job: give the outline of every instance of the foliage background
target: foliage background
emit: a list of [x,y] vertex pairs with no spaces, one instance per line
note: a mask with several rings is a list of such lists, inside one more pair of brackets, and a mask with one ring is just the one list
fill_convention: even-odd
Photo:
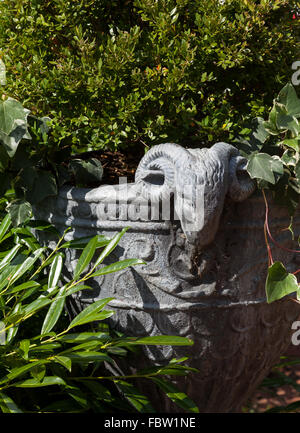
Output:
[[7,69],[7,85],[3,92],[19,100],[37,116],[48,116],[52,118],[52,137],[62,148],[72,146],[75,153],[98,148],[127,149],[134,146],[142,147],[169,141],[198,146],[203,143],[207,146],[219,140],[230,140],[241,131],[249,118],[265,115],[274,96],[292,76],[291,64],[297,59],[299,23],[292,19],[290,0],[226,0],[223,5],[217,0],[50,0],[2,0],[0,4],[0,50]]

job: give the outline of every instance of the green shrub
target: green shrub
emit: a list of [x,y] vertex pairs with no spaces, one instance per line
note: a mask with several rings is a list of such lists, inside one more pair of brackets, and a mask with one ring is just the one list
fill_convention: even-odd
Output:
[[90,0],[86,1],[72,0],[2,0],[0,4],[1,27],[0,32],[0,48],[8,71],[6,93],[20,101],[37,116],[49,115],[53,119],[52,137],[61,147],[72,146],[74,153],[99,148],[129,148],[133,146],[150,146],[166,140],[190,144],[212,143],[218,140],[231,140],[248,118],[265,115],[274,95],[291,78],[291,65],[296,59],[298,22],[291,17],[289,0],[226,0],[223,5],[217,0]]

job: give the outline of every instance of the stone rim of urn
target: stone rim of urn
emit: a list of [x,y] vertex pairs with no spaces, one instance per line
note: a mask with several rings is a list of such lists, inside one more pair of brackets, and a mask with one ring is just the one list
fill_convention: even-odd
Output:
[[[83,292],[75,295],[72,304],[75,312],[97,298],[114,297],[109,305],[116,313],[109,319],[112,326],[130,335],[180,335],[194,339],[194,345],[189,347],[144,347],[145,360],[140,359],[141,367],[149,365],[148,361],[158,363],[186,355],[190,357],[188,364],[199,369],[199,374],[175,380],[177,385],[197,403],[201,412],[219,412],[238,411],[241,404],[260,382],[289,344],[291,333],[291,324],[299,315],[299,307],[284,299],[267,305],[264,290],[267,262],[263,231],[264,201],[254,193],[255,183],[249,176],[246,169],[247,162],[234,147],[226,143],[217,143],[209,149],[186,149],[176,144],[167,143],[152,147],[141,160],[136,171],[134,183],[121,182],[117,185],[105,185],[92,189],[64,187],[60,190],[59,195],[35,210],[35,218],[51,221],[62,233],[67,225],[72,227],[65,238],[70,239],[101,234],[111,236],[126,226],[130,226],[107,263],[126,258],[141,258],[147,263],[91,281],[92,293]],[[169,403],[167,398],[150,387],[148,393],[161,411],[173,412],[177,409]],[[283,228],[288,221],[286,212],[276,207],[271,226]],[[68,250],[66,275],[74,270],[79,251]],[[289,243],[288,234],[282,232],[281,244]],[[278,260],[287,260],[286,252],[278,251]],[[294,259],[292,254],[289,258],[291,264]]]

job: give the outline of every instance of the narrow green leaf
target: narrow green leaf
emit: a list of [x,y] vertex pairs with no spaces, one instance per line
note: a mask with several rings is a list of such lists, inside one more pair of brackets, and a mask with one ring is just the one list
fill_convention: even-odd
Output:
[[56,254],[50,268],[48,280],[48,284],[49,290],[57,286],[58,282],[59,281],[63,265],[63,257],[62,253],[58,253],[57,256]]
[[53,359],[64,367],[70,372],[71,372],[72,368],[72,360],[66,356],[58,355],[53,358]]
[[[94,237],[82,237],[84,238],[73,239],[75,240],[68,241],[61,245],[61,248],[83,249],[84,249],[87,244]],[[111,240],[102,235],[97,235],[97,244],[96,248],[99,248],[107,245],[110,241]]]
[[50,332],[56,324],[63,310],[64,304],[65,304],[66,294],[66,288],[64,285],[59,291],[54,300],[51,304],[49,308],[43,323],[41,331],[41,334],[44,334]]
[[85,342],[93,340],[96,340],[102,343],[107,341],[111,338],[108,333],[98,332],[83,332],[81,333],[72,333],[63,335],[59,337],[58,337],[60,341],[62,341],[66,343],[72,343],[70,344],[76,343]]
[[32,255],[27,258],[17,270],[12,277],[10,283],[12,284],[16,282],[26,271],[28,271],[39,258],[46,249],[46,248],[42,247],[44,248],[39,248],[38,250],[34,251]]
[[32,209],[30,203],[26,201],[22,200],[16,200],[12,202],[6,208],[9,213],[14,227],[16,227],[27,220],[31,215]]
[[93,322],[100,321],[104,320],[110,317],[114,314],[114,311],[108,311],[104,310],[100,312],[93,313],[85,317],[81,318],[81,320],[77,322],[76,321],[76,325],[72,325],[72,327],[81,325]]
[[30,372],[31,376],[39,382],[41,382],[45,376],[46,372],[46,365],[44,364],[40,365],[35,366],[32,370],[31,368]]
[[43,364],[47,362],[47,361],[42,360],[40,361],[35,361],[25,365],[21,367],[17,367],[12,369],[9,373],[0,379],[0,385],[7,383],[20,376],[28,372],[37,365]]
[[152,380],[157,384],[159,388],[163,390],[169,398],[181,408],[189,412],[198,413],[199,413],[199,410],[194,402],[184,393],[178,390],[174,385],[167,381],[160,378],[152,378]]
[[88,266],[92,259],[96,250],[97,244],[97,237],[93,237],[84,249],[81,255],[78,260],[74,273],[74,280],[76,280],[86,268]]
[[96,352],[92,351],[85,351],[81,352],[69,353],[66,355],[62,355],[66,356],[71,359],[72,362],[77,363],[101,362],[105,361],[109,362],[113,362],[112,358],[110,357],[105,353]]
[[124,337],[121,341],[116,343],[115,345],[119,346],[124,344],[128,345],[160,345],[185,346],[189,346],[195,344],[192,340],[184,337],[176,336],[154,336],[152,337]]
[[120,390],[124,396],[138,412],[143,413],[154,413],[155,411],[150,402],[148,398],[144,395],[130,383],[120,380],[115,380],[114,382],[116,385]]
[[298,284],[296,276],[287,272],[287,271],[281,262],[275,262],[268,270],[268,275],[266,281],[266,287],[267,302],[270,303],[292,293],[297,292],[298,288]]
[[4,393],[2,392],[0,392],[0,408],[3,413],[23,413],[23,411],[17,406],[13,400]]
[[89,316],[93,316],[104,308],[104,306],[114,299],[115,298],[105,298],[97,301],[93,303],[87,307],[76,316],[72,321],[69,326],[69,330],[70,329],[79,324],[86,323],[85,320],[89,320]]
[[119,271],[128,267],[138,265],[146,264],[146,262],[140,259],[126,259],[121,261],[120,261],[106,266],[95,272],[96,273],[91,274],[91,277],[93,277],[107,274]]
[[95,268],[100,264],[101,264],[104,259],[115,249],[123,235],[124,235],[129,228],[130,227],[125,227],[127,228],[122,229],[122,231],[114,236],[101,253],[96,261],[94,266]]
[[4,267],[8,265],[14,258],[22,246],[20,243],[16,245],[5,255],[5,257],[1,260],[0,265],[0,273],[4,268]]
[[34,378],[25,380],[15,383],[14,384],[15,387],[20,388],[32,388],[49,386],[58,385],[66,385],[65,381],[61,378],[57,376],[45,376],[42,381],[40,381]]
[[7,213],[5,217],[4,217],[0,226],[0,243],[4,236],[7,232],[10,227],[12,222],[11,223],[11,218],[9,214]]
[[[20,325],[16,325],[11,327],[10,327],[7,332],[7,340],[6,338],[7,344],[11,342],[17,333],[19,326]],[[15,307],[13,309],[11,313],[12,316],[17,314],[21,312],[21,303],[17,303]]]
[[40,283],[37,282],[32,280],[21,284],[6,291],[6,294],[13,294],[17,293],[21,291],[26,291],[32,288],[37,288],[41,287]]
[[51,303],[51,300],[47,298],[43,297],[41,297],[37,299],[23,307],[23,311],[25,316],[27,316],[31,315],[35,313],[42,308],[43,308]]
[[25,340],[21,340],[19,344],[20,348],[23,353],[22,357],[26,360],[28,360],[28,353],[30,344],[30,340],[26,339]]

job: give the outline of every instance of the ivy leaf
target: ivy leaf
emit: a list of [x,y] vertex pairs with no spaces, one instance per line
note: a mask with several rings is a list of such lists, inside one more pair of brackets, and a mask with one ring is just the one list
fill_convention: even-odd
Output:
[[[279,170],[279,165],[270,155],[263,153],[258,153],[251,156],[247,166],[247,170],[252,178],[262,179],[272,184],[275,184],[275,178],[273,170]],[[282,171],[283,173],[283,168]]]
[[297,118],[300,117],[300,100],[297,95],[296,91],[291,83],[289,83],[283,87],[279,93],[276,99],[276,101],[277,101],[285,107],[288,115],[293,116]]
[[12,157],[15,153],[17,149],[18,145],[22,138],[30,138],[27,128],[27,118],[30,111],[24,108],[21,103],[14,99],[9,97],[5,100],[0,102],[0,139],[4,145],[9,156]]
[[25,123],[21,120],[17,119],[14,124],[14,129],[8,134],[3,131],[0,128],[0,140],[3,144],[6,151],[8,155],[12,158],[15,154],[17,150],[18,146],[20,142],[23,138],[31,138],[28,132],[26,123]]
[[9,204],[6,208],[10,215],[12,222],[13,226],[16,227],[18,226],[30,218],[32,210],[30,203],[24,200],[15,200]]
[[28,198],[29,198],[31,203],[39,203],[49,196],[55,196],[57,193],[57,186],[55,178],[50,171],[43,170],[36,170],[37,175],[36,176],[32,189],[29,194],[27,194]]
[[76,184],[81,184],[88,185],[92,183],[98,183],[102,180],[103,174],[103,168],[101,163],[98,159],[94,158],[90,158],[89,160],[85,161],[86,160],[74,159],[69,163],[69,167],[73,174],[75,178]]
[[299,125],[298,121],[295,117],[288,114],[283,111],[278,112],[277,121],[277,126],[279,130],[284,131],[290,131],[294,137],[298,135]]
[[299,152],[300,148],[299,146],[300,144],[300,140],[296,138],[292,138],[294,139],[286,139],[281,142],[281,144],[285,145],[289,147],[297,152]]
[[287,272],[287,271],[281,262],[275,262],[268,270],[268,274],[265,289],[266,287],[267,302],[270,303],[283,297],[291,293],[298,291],[298,283],[295,275]]

